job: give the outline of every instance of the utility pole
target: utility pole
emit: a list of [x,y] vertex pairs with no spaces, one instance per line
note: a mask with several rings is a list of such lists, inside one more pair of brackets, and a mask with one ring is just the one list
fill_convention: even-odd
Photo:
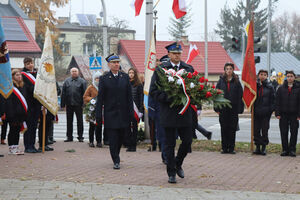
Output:
[[272,10],[271,8],[272,0],[269,0],[268,9],[268,30],[267,47],[267,64],[269,77],[271,74],[270,75],[271,64],[271,20]]
[[[102,4],[103,12],[103,26],[102,24],[103,32],[103,58],[104,56],[103,61],[108,55],[108,48],[107,41],[108,37],[107,30],[108,26],[107,28],[107,17],[106,6],[104,0],[101,0]],[[107,63],[105,62],[103,62],[103,71],[108,71]]]
[[204,0],[205,16],[205,78],[208,78],[208,44],[207,29],[207,0]]

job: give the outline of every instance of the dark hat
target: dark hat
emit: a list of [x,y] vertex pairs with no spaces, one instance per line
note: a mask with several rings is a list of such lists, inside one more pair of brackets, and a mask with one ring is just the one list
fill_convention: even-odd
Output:
[[296,78],[296,75],[293,70],[286,70],[286,75],[289,74],[293,74]]
[[168,51],[168,52],[175,53],[181,53],[182,52],[182,48],[180,44],[178,43],[180,42],[175,42],[165,47]]
[[258,73],[258,75],[261,73],[266,73],[268,76],[268,71],[263,69],[260,69]]
[[226,64],[225,62],[224,69],[225,72],[225,68],[228,66],[231,66],[233,69],[234,71],[234,64],[230,62],[227,62]]
[[111,54],[106,58],[105,58],[107,62],[116,61],[120,61],[120,60],[119,56],[113,53]]
[[169,55],[165,55],[158,60],[161,62],[166,62],[170,60],[171,59],[167,56]]

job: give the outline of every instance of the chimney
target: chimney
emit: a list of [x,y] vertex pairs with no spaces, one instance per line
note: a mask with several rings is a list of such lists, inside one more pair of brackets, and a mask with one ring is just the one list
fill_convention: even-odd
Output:
[[181,36],[181,40],[184,45],[189,45],[189,43],[188,36]]

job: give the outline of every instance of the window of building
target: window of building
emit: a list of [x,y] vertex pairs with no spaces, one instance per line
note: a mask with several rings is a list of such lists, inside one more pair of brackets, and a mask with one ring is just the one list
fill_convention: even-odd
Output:
[[84,43],[83,46],[83,54],[86,55],[92,55],[93,53],[93,45],[89,43]]
[[71,53],[71,43],[69,42],[65,42],[61,44],[61,49],[63,53],[63,54],[68,55],[72,54]]

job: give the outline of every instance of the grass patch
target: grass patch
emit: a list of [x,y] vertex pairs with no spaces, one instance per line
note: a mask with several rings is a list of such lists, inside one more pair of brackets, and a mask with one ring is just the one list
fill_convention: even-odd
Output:
[[[205,140],[198,140],[194,139],[192,145],[192,151],[214,152],[220,152],[221,150],[221,141]],[[251,146],[249,142],[236,142],[235,145],[235,150],[236,152],[240,152],[251,153],[250,149],[250,145]],[[281,148],[281,144],[277,144],[269,143],[271,144],[267,145],[267,153],[273,153],[280,154],[282,150]],[[148,143],[144,143],[142,142],[138,144],[138,148],[146,149],[151,145]],[[180,140],[177,140],[176,148],[177,150],[181,142]],[[298,144],[297,147],[298,150],[297,153],[300,153],[300,144]],[[254,144],[254,148],[255,150],[255,146]]]

